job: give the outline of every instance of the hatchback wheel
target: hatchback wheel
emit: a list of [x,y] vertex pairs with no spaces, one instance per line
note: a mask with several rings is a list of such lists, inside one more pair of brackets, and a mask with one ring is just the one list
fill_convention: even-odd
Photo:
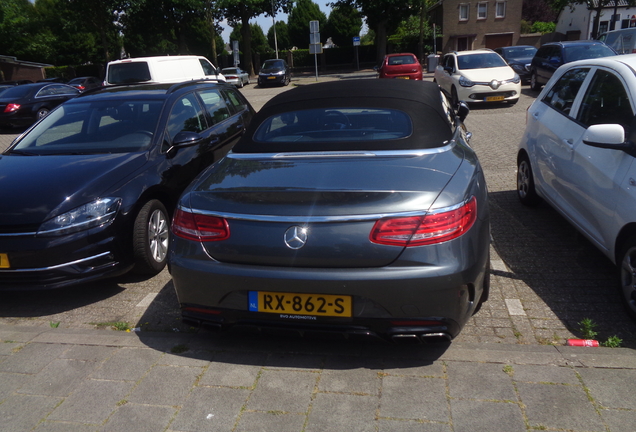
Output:
[[630,236],[626,242],[621,254],[619,255],[620,261],[618,262],[619,266],[620,288],[623,301],[627,311],[631,318],[636,320],[636,236]]
[[453,108],[456,108],[459,104],[459,99],[457,91],[455,87],[453,86],[451,90],[451,101]]
[[165,267],[167,255],[169,232],[169,217],[164,205],[159,200],[151,200],[144,205],[135,220],[133,235],[133,247],[135,259],[135,272],[143,274],[155,274],[161,271]]
[[537,195],[534,182],[532,170],[528,156],[523,153],[519,158],[518,162],[517,177],[517,191],[519,199],[523,205],[534,206],[540,202],[540,197]]
[[530,82],[530,86],[532,90],[536,91],[540,91],[542,86],[538,82],[536,74],[536,72],[532,72]]

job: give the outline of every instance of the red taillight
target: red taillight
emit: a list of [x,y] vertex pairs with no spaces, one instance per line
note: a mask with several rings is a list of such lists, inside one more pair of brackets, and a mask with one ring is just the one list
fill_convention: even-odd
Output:
[[4,110],[5,113],[17,111],[20,107],[20,104],[10,103],[8,104],[7,104]]
[[172,224],[172,231],[174,235],[185,239],[202,242],[226,240],[230,236],[230,232],[228,223],[226,219],[218,217],[192,213],[177,209],[174,216]]
[[76,88],[81,91],[82,91],[86,88],[85,87],[81,85],[77,85]]
[[376,222],[371,232],[370,237],[371,242],[380,244],[411,247],[439,243],[455,239],[469,230],[476,220],[477,210],[476,197],[472,198],[458,207],[448,210],[443,209],[426,215],[420,216],[389,218],[382,219]]
[[239,76],[230,75],[226,75],[225,78],[228,79],[237,79],[238,77]]

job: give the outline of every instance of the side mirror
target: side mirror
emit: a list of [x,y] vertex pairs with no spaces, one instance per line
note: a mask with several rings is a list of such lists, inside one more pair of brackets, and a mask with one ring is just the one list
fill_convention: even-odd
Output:
[[625,131],[622,125],[616,124],[599,124],[590,126],[583,135],[583,143],[592,147],[624,151],[624,152],[636,157],[636,146],[630,141],[625,141]]
[[182,131],[177,133],[173,140],[173,146],[184,146],[196,144],[202,140],[202,136],[196,132],[186,131]]
[[463,101],[460,101],[457,108],[457,115],[459,119],[463,122],[467,116],[470,111],[470,109],[467,103]]
[[453,68],[449,66],[445,66],[443,69],[449,74],[452,74],[454,70]]

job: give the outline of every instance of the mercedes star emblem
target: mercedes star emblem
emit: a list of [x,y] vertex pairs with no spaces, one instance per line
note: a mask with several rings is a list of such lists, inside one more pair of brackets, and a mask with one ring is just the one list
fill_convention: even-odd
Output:
[[308,236],[308,230],[306,227],[296,226],[292,226],[285,232],[284,239],[286,245],[290,248],[295,250],[302,248],[306,244]]

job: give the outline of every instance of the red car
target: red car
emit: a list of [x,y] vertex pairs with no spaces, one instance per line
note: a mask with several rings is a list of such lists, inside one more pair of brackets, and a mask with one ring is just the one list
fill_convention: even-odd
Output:
[[410,53],[387,54],[383,60],[382,65],[378,68],[379,78],[394,78],[403,79],[422,80],[422,76],[423,70],[416,56]]

